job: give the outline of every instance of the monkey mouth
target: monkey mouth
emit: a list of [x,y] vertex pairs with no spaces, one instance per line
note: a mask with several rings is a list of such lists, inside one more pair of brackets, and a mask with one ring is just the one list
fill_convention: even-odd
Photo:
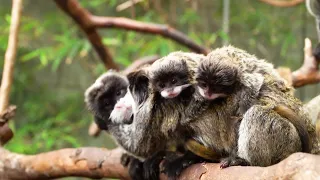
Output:
[[171,93],[173,94],[168,94],[167,98],[174,98],[178,96],[178,94]]
[[223,98],[227,96],[226,95],[222,93],[218,93],[210,94],[210,95],[206,93],[205,96],[206,99],[210,100],[214,100],[219,98]]
[[127,124],[131,124],[133,121],[134,116],[132,114],[131,116],[127,122],[125,123]]

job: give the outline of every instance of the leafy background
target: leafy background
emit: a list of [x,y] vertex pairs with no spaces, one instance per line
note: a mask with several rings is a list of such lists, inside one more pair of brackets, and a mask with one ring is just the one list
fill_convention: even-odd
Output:
[[[116,146],[105,132],[97,138],[89,137],[87,131],[93,117],[86,110],[83,98],[84,91],[99,75],[105,71],[104,67],[84,35],[75,23],[58,8],[53,1],[33,0],[25,0],[21,27],[19,37],[19,44],[11,99],[11,103],[18,106],[16,117],[9,124],[14,129],[15,137],[5,146],[9,150],[20,153],[31,154],[69,147],[94,146],[111,148]],[[317,42],[316,31],[314,20],[307,12],[304,4],[288,8],[273,7],[258,1],[243,0],[231,2],[230,11],[230,33],[225,33],[222,29],[223,0],[181,0],[175,1],[163,0],[150,1],[146,0],[118,13],[115,8],[125,0],[92,0],[88,1],[80,0],[80,4],[96,15],[105,16],[122,16],[146,22],[165,23],[170,25],[185,33],[196,42],[211,48],[219,47],[225,41],[244,49],[279,66],[287,66],[296,70],[302,63],[304,38],[309,37],[315,43]],[[104,44],[108,46],[116,62],[124,67],[130,64],[134,59],[153,54],[165,55],[176,50],[189,50],[184,47],[162,37],[116,29],[102,29],[98,31],[102,35]],[[0,59],[4,59],[4,54],[7,46],[11,8],[11,1],[1,0],[0,13],[1,18],[0,25]],[[306,101],[319,94],[320,85],[311,85],[297,89],[296,94],[301,100]],[[3,61],[0,61],[0,66],[3,67]]]

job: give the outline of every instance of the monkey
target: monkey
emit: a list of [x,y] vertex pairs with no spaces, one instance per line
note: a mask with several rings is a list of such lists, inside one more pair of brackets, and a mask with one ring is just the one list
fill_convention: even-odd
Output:
[[[206,102],[193,97],[195,92],[195,88],[193,85],[195,82],[194,77],[196,68],[201,60],[205,58],[203,55],[178,51],[169,54],[153,63],[150,68],[150,78],[151,88],[154,93],[154,99],[155,109],[160,109],[160,112],[166,112],[166,116],[162,120],[161,131],[170,139],[182,139],[182,144],[184,144],[186,152],[181,156],[172,160],[166,158],[163,171],[168,177],[173,179],[181,173],[183,169],[187,168],[189,165],[200,162],[206,161],[215,162],[213,159],[217,159],[218,155],[214,153],[213,158],[207,154],[212,154],[212,150],[209,149],[193,140],[192,136],[192,132],[185,133],[182,129],[190,130],[184,126],[187,122],[191,120],[189,117],[196,118],[196,116],[206,109]],[[176,131],[179,132],[177,137],[172,136]],[[189,134],[189,136],[185,136],[185,134]]]
[[85,92],[85,101],[86,105],[90,112],[94,113],[94,119],[99,128],[103,130],[107,130],[107,125],[106,127],[107,122],[116,102],[126,94],[128,83],[126,77],[117,72],[113,70],[109,70],[96,79],[95,83],[90,86]]
[[[292,88],[286,86],[284,80],[277,74],[272,65],[251,55],[244,51],[231,46],[215,49],[199,64],[196,77],[197,88],[200,95],[206,99],[217,104],[216,107],[225,106],[224,113],[229,114],[226,117],[236,116],[241,118],[234,130],[229,133],[218,130],[223,136],[232,138],[233,140],[227,150],[229,155],[222,160],[221,168],[237,165],[249,165],[266,166],[274,164],[280,161],[295,152],[312,152],[312,145],[316,144],[315,129],[311,123],[307,114],[303,111],[301,102],[291,95]],[[226,125],[227,130],[229,128],[228,119],[221,118],[218,123]],[[203,143],[208,143],[206,140],[202,139]],[[230,152],[230,147],[234,148]]]
[[[132,124],[125,124],[126,128],[121,126],[109,127],[111,133],[114,137],[119,145],[123,147],[134,156],[145,160],[143,164],[144,168],[145,179],[158,179],[159,171],[158,167],[161,161],[169,156],[172,158],[178,157],[169,155],[174,153],[168,152],[169,147],[173,145],[178,149],[180,146],[179,152],[183,152],[186,150],[179,145],[185,140],[180,140],[180,138],[163,134],[161,129],[159,128],[166,117],[171,118],[176,122],[179,115],[167,113],[167,104],[163,104],[163,99],[160,92],[157,94],[153,86],[150,85],[150,72],[151,67],[133,72],[127,76],[129,81],[129,85],[127,93],[123,98],[127,98],[127,100],[121,100],[114,106],[119,106],[119,108],[115,108],[111,114],[110,118],[113,123],[119,123],[125,117],[133,117]],[[199,161],[196,155],[190,152],[186,153],[193,163]],[[206,151],[205,147],[203,150],[196,143],[189,143],[189,147],[193,149],[198,149],[200,151]],[[120,113],[128,113],[128,115],[123,115]],[[188,138],[187,133],[183,134]],[[127,106],[133,106],[130,108]]]
[[[98,77],[96,81],[85,91],[85,100],[87,108],[94,114],[94,119],[99,128],[108,132],[111,121],[109,118],[117,102],[121,99],[120,104],[123,103],[124,98],[123,98],[127,91],[129,84],[127,77],[113,70],[110,70]],[[143,162],[136,158],[125,153],[121,156],[121,164],[128,168],[129,174],[132,179],[142,179],[143,166]],[[132,117],[122,117],[128,121],[120,122],[128,124],[132,121]]]

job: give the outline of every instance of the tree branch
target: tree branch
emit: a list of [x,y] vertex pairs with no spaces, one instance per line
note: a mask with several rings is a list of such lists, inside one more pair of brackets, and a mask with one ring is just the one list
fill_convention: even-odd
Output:
[[[10,152],[0,147],[0,161],[1,165],[0,172],[0,179],[5,180],[17,180],[28,179],[32,180],[45,179],[52,179],[73,176],[93,178],[112,178],[129,179],[127,170],[120,163],[120,159],[123,152],[120,148],[109,150],[102,148],[95,148],[86,147],[74,149],[65,149],[34,155],[23,155]],[[208,163],[196,164],[185,170],[182,174],[179,179],[197,180],[198,179],[225,179],[246,179],[250,180],[254,177],[256,179],[280,179],[297,178],[310,179],[319,176],[320,168],[320,156],[303,153],[295,153],[276,165],[265,167],[231,167],[221,170],[218,163]],[[161,179],[167,179],[162,173]]]
[[98,54],[104,65],[108,70],[108,68],[112,69],[119,70],[119,69],[118,65],[114,62],[110,52],[109,51],[105,46],[103,43],[101,38],[96,29],[92,25],[91,20],[91,16],[92,16],[86,9],[82,8],[76,0],[54,0],[57,5],[76,22],[85,33],[90,42]]
[[[111,56],[106,50],[107,53],[103,52],[103,45],[99,36],[96,32],[96,28],[118,28],[140,32],[154,34],[158,34],[162,36],[173,40],[189,48],[193,51],[199,53],[206,54],[210,51],[208,49],[199,45],[194,42],[181,32],[167,25],[156,24],[150,23],[145,23],[121,17],[105,17],[95,16],[91,14],[86,10],[82,8],[76,0],[54,0],[58,6],[74,19],[87,35],[91,43],[97,47],[96,49],[100,56],[104,61],[104,63],[113,63],[108,66],[114,66]],[[102,56],[103,53],[109,56]]]
[[118,28],[140,32],[153,34],[157,34],[175,41],[178,43],[183,45],[187,47],[191,50],[198,53],[204,54],[208,54],[209,50],[208,49],[197,44],[187,37],[186,35],[179,31],[167,25],[148,23],[141,22],[126,18],[122,17],[107,17],[91,16],[92,20],[93,26],[97,27],[112,28]]
[[10,27],[10,31],[7,50],[6,49],[2,78],[0,90],[0,144],[3,145],[10,140],[13,136],[12,130],[8,127],[7,122],[14,114],[15,106],[8,107],[9,104],[10,92],[13,76],[14,67],[16,56],[18,40],[18,35],[20,24],[20,20],[22,9],[22,0],[13,0],[12,3],[11,22]]
[[304,2],[304,0],[289,0],[285,1],[281,0],[259,0],[265,3],[273,6],[282,7],[290,7],[295,6],[299,4]]
[[113,150],[109,150],[102,148],[98,148],[84,147],[86,148],[69,149],[65,149],[34,155],[25,155],[12,153],[0,147],[0,162],[1,166],[0,171],[0,179],[3,180],[7,179],[13,180],[32,179],[36,180],[41,179],[52,179],[71,176],[94,178],[110,177],[115,178],[128,179],[128,175],[127,171],[120,163],[120,159],[123,152],[119,147]]
[[136,60],[124,70],[123,71],[122,70],[123,74],[127,74],[143,66],[148,64],[152,64],[154,62],[161,57],[157,55],[152,55],[150,56],[143,57],[141,58]]
[[12,5],[11,21],[10,28],[10,32],[9,36],[8,45],[5,55],[4,67],[2,76],[2,80],[0,90],[0,114],[1,114],[5,111],[8,106],[9,102],[9,97],[13,76],[14,67],[15,61],[17,48],[18,40],[18,34],[20,23],[20,19],[22,8],[22,0],[14,0]]

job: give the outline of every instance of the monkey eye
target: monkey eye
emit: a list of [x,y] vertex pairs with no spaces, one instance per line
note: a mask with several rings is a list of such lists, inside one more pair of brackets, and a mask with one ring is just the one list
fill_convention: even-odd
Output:
[[163,83],[159,83],[159,87],[162,88],[166,87],[165,86],[165,84]]
[[111,103],[107,100],[105,100],[104,103],[105,106],[109,106],[110,104]]
[[198,85],[202,88],[207,88],[207,84],[203,82],[199,82]]
[[177,82],[177,81],[174,77],[171,81],[172,84],[176,84]]
[[117,91],[116,94],[116,96],[120,96],[121,95],[121,91]]

